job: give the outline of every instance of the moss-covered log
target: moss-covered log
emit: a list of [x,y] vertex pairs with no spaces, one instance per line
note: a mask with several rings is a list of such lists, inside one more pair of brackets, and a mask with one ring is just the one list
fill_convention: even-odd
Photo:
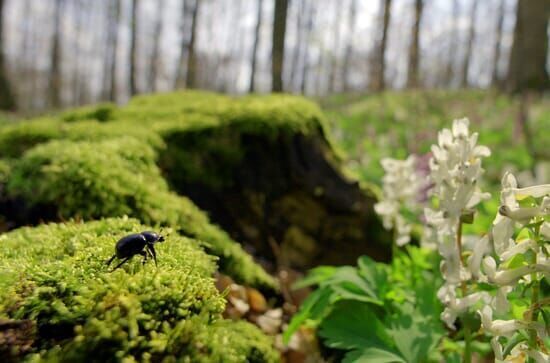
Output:
[[251,324],[224,320],[222,316],[225,300],[215,287],[211,277],[216,269],[215,259],[203,252],[198,241],[172,233],[163,244],[157,247],[159,262],[158,269],[152,264],[143,265],[137,258],[113,273],[109,273],[105,261],[114,253],[114,242],[126,234],[152,229],[133,219],[119,218],[83,223],[51,224],[30,228],[22,228],[0,236],[0,258],[2,265],[0,272],[0,340],[9,343],[9,349],[0,349],[0,361],[20,361],[31,354],[36,354],[31,361],[71,362],[94,361],[100,362],[165,361],[198,362],[275,362],[279,359],[272,340]]
[[185,234],[204,240],[212,253],[222,257],[222,266],[229,269],[229,274],[244,282],[269,285],[268,278],[259,272],[243,272],[241,251],[222,230],[209,224],[208,219],[184,195],[209,213],[211,219],[225,229],[234,239],[254,247],[256,254],[287,265],[303,268],[322,263],[350,263],[362,252],[383,260],[389,251],[383,243],[387,238],[373,212],[374,199],[370,193],[346,178],[325,134],[323,116],[316,105],[299,97],[282,95],[233,98],[205,92],[180,92],[136,97],[125,107],[103,105],[72,110],[58,116],[0,128],[0,153],[8,167],[2,167],[12,176],[1,176],[8,184],[8,202],[18,201],[10,207],[24,205],[24,215],[34,208],[42,211],[34,216],[47,221],[44,211],[50,211],[52,219],[78,217],[89,219],[105,216],[131,215],[147,223],[173,226]]
[[135,97],[128,106],[113,113],[113,119],[126,121],[132,119],[149,126],[160,133],[167,147],[160,153],[159,164],[171,186],[177,192],[188,196],[237,240],[249,242],[259,255],[278,259],[281,264],[304,268],[319,264],[337,264],[352,263],[358,255],[366,253],[378,259],[386,259],[389,253],[385,243],[388,239],[373,211],[374,198],[371,192],[346,177],[340,162],[326,135],[324,117],[316,105],[302,98],[288,95],[251,96],[235,99],[210,93],[191,93]]

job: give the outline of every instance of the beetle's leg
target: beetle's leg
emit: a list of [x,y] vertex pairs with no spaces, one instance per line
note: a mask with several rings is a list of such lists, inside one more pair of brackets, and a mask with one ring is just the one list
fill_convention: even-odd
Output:
[[115,254],[107,261],[106,265],[107,264],[108,267],[116,257],[116,254]]
[[120,267],[132,257],[133,256],[131,256],[126,258],[120,263],[112,270],[109,272],[112,272],[116,270]]
[[146,261],[147,263],[147,259],[148,253],[146,251],[142,251],[138,253],[143,256],[142,265],[145,265]]
[[156,252],[153,245],[152,244],[148,244],[147,247],[150,252],[152,255],[153,259],[155,263],[155,266],[159,266],[157,264]]

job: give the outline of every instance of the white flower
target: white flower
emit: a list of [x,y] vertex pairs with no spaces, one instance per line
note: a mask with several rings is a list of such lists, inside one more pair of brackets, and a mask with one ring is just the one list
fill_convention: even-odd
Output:
[[536,252],[538,251],[538,246],[535,241],[531,240],[524,240],[514,244],[505,251],[501,253],[500,257],[503,262],[505,262],[511,259],[518,254],[522,254],[526,252],[530,249]]
[[490,295],[486,292],[476,292],[461,298],[454,298],[452,294],[446,296],[447,300],[446,305],[447,305],[441,315],[441,319],[446,323],[449,328],[455,329],[454,324],[457,316],[462,313],[466,311],[471,307],[475,305],[480,302],[488,303],[490,300]]
[[414,211],[417,207],[416,200],[420,191],[422,184],[416,172],[415,167],[416,158],[412,155],[405,160],[398,160],[389,158],[385,158],[380,161],[385,172],[383,179],[383,196],[381,201],[374,206],[375,211],[382,219],[384,228],[389,229],[395,228],[396,232],[396,243],[400,246],[407,244],[410,240],[411,226],[407,221],[400,213],[400,209],[404,207]]
[[523,321],[517,320],[493,320],[492,315],[492,310],[490,306],[486,305],[478,312],[481,318],[481,322],[484,329],[488,332],[495,336],[500,336],[511,337],[517,330],[525,328],[529,325]]
[[536,264],[526,265],[513,269],[509,269],[497,270],[496,261],[490,256],[488,256],[483,259],[483,268],[490,282],[502,286],[515,284],[519,279],[526,275],[537,272],[541,272],[546,274],[550,274],[550,265],[546,264]]
[[481,262],[484,256],[485,255],[491,252],[491,246],[489,242],[489,238],[488,235],[485,235],[476,243],[474,248],[472,249],[473,253],[469,257],[467,261],[467,265],[470,272],[476,279],[480,277],[481,272],[480,270]]
[[546,240],[550,240],[550,222],[545,222],[541,225],[540,230],[540,232],[541,236],[545,238]]

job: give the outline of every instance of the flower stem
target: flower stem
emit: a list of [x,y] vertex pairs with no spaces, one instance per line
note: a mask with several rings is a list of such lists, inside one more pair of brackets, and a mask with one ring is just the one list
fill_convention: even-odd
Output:
[[[532,286],[531,304],[532,308],[529,319],[532,322],[536,322],[538,318],[538,305],[539,299],[540,281],[538,281],[536,272],[531,274]],[[530,339],[529,340],[529,345],[531,349],[538,350],[537,344],[537,334],[536,330],[532,329],[529,332]],[[533,259],[533,263],[536,263],[537,259],[537,253],[535,253]]]

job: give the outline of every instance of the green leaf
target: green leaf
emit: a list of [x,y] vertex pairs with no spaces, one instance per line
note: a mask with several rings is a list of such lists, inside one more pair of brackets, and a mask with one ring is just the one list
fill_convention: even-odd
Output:
[[373,347],[369,348],[360,350],[354,350],[346,354],[342,362],[343,363],[370,363],[374,362],[379,363],[385,363],[406,362],[402,357],[391,351]]
[[355,299],[360,299],[360,296],[367,297],[374,302],[374,301],[379,300],[375,303],[382,305],[383,301],[380,301],[376,292],[376,286],[369,281],[360,276],[357,269],[349,266],[339,267],[338,269],[331,278],[324,283],[328,286],[330,285],[333,289],[350,296],[355,296]]
[[517,254],[505,264],[505,267],[508,269],[513,269],[521,267],[527,264],[525,258],[526,257],[522,254]]
[[306,276],[302,279],[296,282],[292,285],[292,289],[299,289],[310,286],[317,285],[329,279],[336,272],[337,268],[332,266],[320,266],[310,270]]
[[359,273],[375,291],[377,296],[381,296],[388,286],[388,268],[386,264],[377,263],[373,260],[367,256],[361,256],[358,260]]
[[298,313],[294,315],[283,335],[283,342],[286,346],[292,336],[306,320],[312,319],[317,320],[324,316],[330,307],[330,300],[334,292],[330,288],[326,287],[325,288],[321,288],[311,293],[302,304]]
[[432,315],[424,315],[410,303],[406,303],[399,306],[397,314],[390,318],[391,334],[400,352],[407,362],[425,362],[430,351],[433,350],[443,335],[444,331],[438,319],[434,320]]
[[325,339],[326,345],[333,348],[342,349],[364,349],[372,347],[379,348],[390,351],[394,351],[395,344],[393,340],[386,330],[386,328],[369,307],[368,305],[355,301],[339,301],[329,315],[321,322],[318,334]]

